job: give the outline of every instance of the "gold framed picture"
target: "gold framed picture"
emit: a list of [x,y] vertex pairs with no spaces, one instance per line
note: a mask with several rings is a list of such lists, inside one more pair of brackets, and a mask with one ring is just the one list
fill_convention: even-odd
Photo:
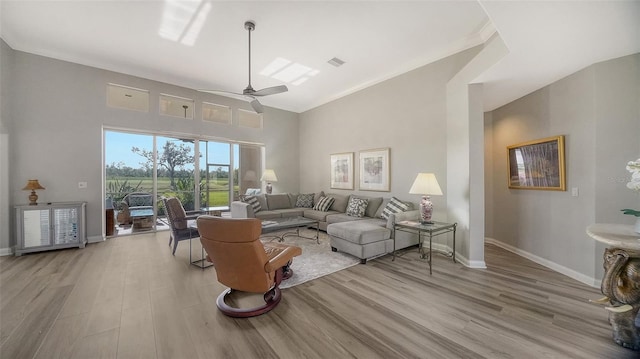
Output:
[[560,135],[522,143],[513,145],[507,147],[508,173],[508,187],[514,189],[524,189],[555,190],[562,191],[566,190],[565,171],[564,136]]

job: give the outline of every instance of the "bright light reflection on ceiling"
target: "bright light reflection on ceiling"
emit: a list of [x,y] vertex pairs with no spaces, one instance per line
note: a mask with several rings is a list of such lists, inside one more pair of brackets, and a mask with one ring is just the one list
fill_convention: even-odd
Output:
[[165,0],[164,10],[161,25],[158,33],[162,38],[181,43],[188,46],[193,46],[207,18],[207,16],[212,6],[210,2],[202,3],[202,0],[191,1],[179,0]]
[[308,80],[309,78],[318,74],[319,70],[310,68],[310,67],[297,63],[293,63],[292,61],[279,57],[274,60],[263,69],[259,73],[264,76],[273,78],[297,86]]

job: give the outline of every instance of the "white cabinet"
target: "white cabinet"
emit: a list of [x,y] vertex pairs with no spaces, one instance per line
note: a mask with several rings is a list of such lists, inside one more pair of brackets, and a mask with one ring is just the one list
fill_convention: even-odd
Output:
[[84,248],[86,243],[86,202],[66,202],[59,203],[32,205],[22,205],[16,206],[17,236],[17,245],[14,255],[18,256],[24,253],[72,247]]

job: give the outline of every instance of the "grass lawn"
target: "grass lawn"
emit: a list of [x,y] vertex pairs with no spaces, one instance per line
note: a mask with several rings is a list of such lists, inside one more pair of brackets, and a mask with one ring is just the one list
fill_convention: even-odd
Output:
[[[106,188],[122,186],[125,182],[130,188],[124,192],[119,194],[115,193],[111,195],[115,198],[121,198],[128,193],[135,191],[140,192],[153,192],[153,179],[145,177],[120,177],[116,178],[111,178],[107,179]],[[209,183],[209,196],[207,202],[209,206],[225,206],[229,205],[228,179],[211,179]],[[166,177],[160,177],[157,179],[158,195],[167,197],[176,196],[184,200],[189,200],[193,203],[193,190],[172,190],[170,184],[170,179]],[[234,186],[234,192],[238,191],[238,186]]]

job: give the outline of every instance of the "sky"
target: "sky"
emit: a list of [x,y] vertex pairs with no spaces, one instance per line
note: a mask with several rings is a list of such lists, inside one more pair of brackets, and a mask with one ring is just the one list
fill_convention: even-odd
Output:
[[[151,150],[153,146],[153,135],[136,134],[112,131],[105,131],[105,162],[108,166],[114,163],[124,162],[124,166],[135,168],[142,167],[141,163],[146,163],[146,159],[132,151],[132,147],[137,147],[141,149]],[[230,151],[228,143],[216,142],[207,142],[208,146],[208,159],[209,163],[222,164],[228,164],[230,160]],[[183,142],[178,139],[159,136],[157,138],[157,146],[160,151],[167,141],[176,141],[176,145],[183,144],[193,147],[193,143]],[[205,150],[201,141],[201,168],[205,163]],[[193,166],[185,166],[186,169],[193,168]],[[237,159],[237,149],[235,154]]]

